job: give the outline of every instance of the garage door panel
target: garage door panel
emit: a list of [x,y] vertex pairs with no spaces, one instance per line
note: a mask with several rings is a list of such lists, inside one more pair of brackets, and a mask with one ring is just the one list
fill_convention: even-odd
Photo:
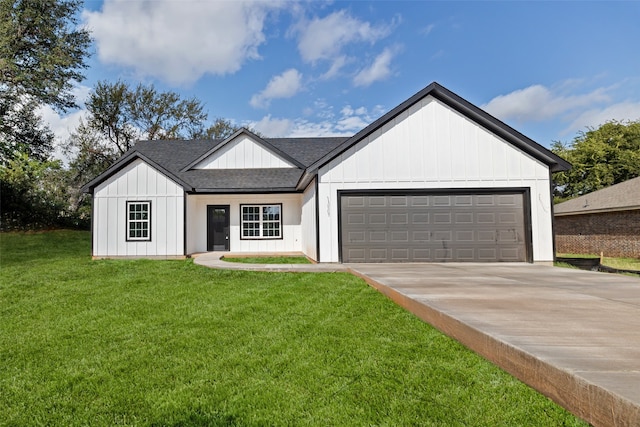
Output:
[[343,262],[396,262],[497,261],[525,261],[527,255],[524,220],[524,197],[522,193],[498,194],[479,194],[353,195],[341,195],[341,250]]
[[406,207],[408,202],[407,203],[408,197],[406,196],[391,196],[390,199],[390,206],[397,207]]
[[346,207],[349,208],[361,208],[365,206],[364,204],[365,198],[364,196],[352,196],[346,199]]
[[388,239],[387,238],[387,232],[388,231],[385,230],[381,231],[370,231],[368,235],[369,237],[368,242],[371,243],[387,243]]
[[471,248],[462,248],[456,250],[456,256],[455,256],[457,260],[462,262],[467,261],[474,261],[475,259],[475,249]]
[[404,225],[408,225],[408,213],[399,213],[401,214],[392,213],[391,216],[391,223],[393,224]]
[[366,235],[365,231],[350,231],[346,234],[347,238],[347,242],[351,244],[363,243],[367,242],[365,237]]
[[410,206],[415,207],[425,207],[430,205],[429,202],[429,196],[412,196],[409,198],[409,202]]
[[411,261],[418,262],[428,262],[432,261],[430,249],[414,249],[413,248]]
[[429,213],[412,213],[411,216],[411,223],[414,224],[430,224],[430,217]]
[[386,207],[387,203],[387,198],[383,196],[370,196],[368,199],[368,207],[374,208],[381,207]]
[[409,231],[407,230],[403,230],[399,231],[391,231],[390,241],[393,243],[408,243],[409,241]]
[[455,241],[458,242],[468,242],[472,243],[476,241],[476,234],[474,230],[460,230],[455,232]]
[[425,230],[426,231],[412,231],[411,234],[412,237],[412,241],[417,243],[422,242],[426,242],[430,241],[430,232]]

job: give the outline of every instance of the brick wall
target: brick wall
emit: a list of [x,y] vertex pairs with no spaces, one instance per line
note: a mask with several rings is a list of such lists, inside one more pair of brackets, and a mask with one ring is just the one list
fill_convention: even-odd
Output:
[[555,230],[556,252],[561,253],[598,254],[602,251],[605,256],[640,258],[640,210],[631,211],[563,216],[555,216]]

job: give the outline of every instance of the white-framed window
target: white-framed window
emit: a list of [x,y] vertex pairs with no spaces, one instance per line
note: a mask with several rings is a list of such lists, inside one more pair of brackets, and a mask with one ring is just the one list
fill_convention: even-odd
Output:
[[282,239],[282,204],[270,204],[268,205],[241,205],[241,239]]
[[151,241],[151,201],[127,201],[126,205],[127,213],[127,236],[126,241]]

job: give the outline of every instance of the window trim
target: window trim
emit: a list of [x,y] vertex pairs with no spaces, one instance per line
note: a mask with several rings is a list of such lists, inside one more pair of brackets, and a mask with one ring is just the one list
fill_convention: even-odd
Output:
[[[239,215],[240,222],[239,232],[241,240],[283,240],[283,203],[262,203],[260,204],[240,204]],[[264,220],[262,210],[263,207],[275,207],[276,205],[279,209],[279,216],[278,225],[279,236],[263,236],[264,229],[263,224],[265,223],[273,223],[273,220]],[[260,207],[260,217],[259,221],[244,221],[243,216],[245,207]],[[244,222],[259,222],[259,228],[260,236],[244,236]]]
[[[150,242],[152,234],[152,202],[149,200],[126,200],[125,226],[126,240],[128,242]],[[130,212],[130,206],[136,204],[146,204],[148,207],[148,216],[147,220],[129,220]],[[147,233],[147,237],[130,237],[130,224],[134,221],[138,222],[145,221],[148,223]]]

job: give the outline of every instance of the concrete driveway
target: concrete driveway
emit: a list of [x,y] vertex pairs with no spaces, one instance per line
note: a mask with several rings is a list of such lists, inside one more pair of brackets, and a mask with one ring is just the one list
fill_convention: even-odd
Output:
[[396,302],[562,405],[578,416],[596,426],[640,426],[640,278],[528,264],[466,264],[348,264],[349,268]]

